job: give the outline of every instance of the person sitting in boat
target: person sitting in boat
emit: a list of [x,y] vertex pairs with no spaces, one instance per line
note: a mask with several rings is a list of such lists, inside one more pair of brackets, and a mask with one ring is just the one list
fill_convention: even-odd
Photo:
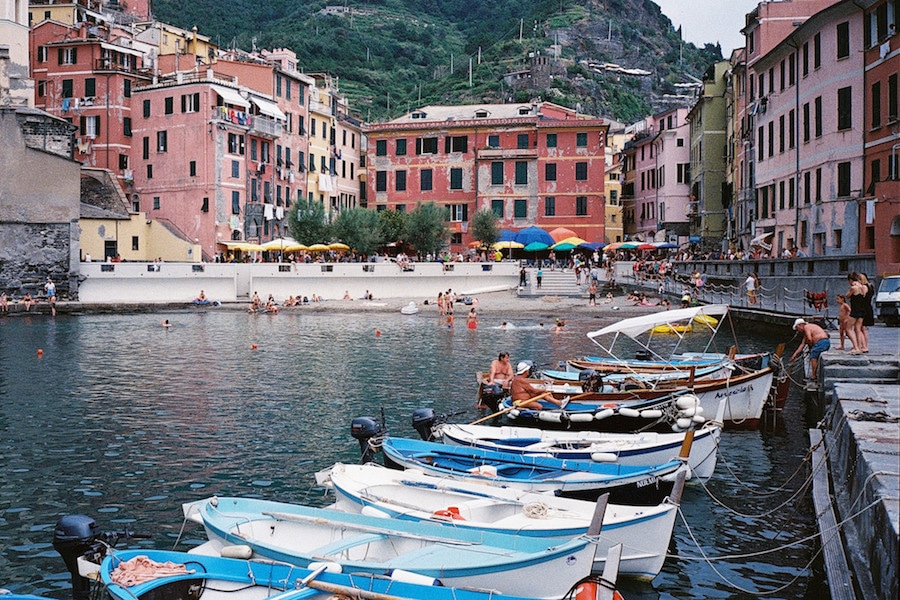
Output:
[[798,347],[791,357],[790,362],[794,361],[805,346],[809,346],[810,352],[811,379],[815,380],[817,376],[817,372],[818,360],[822,353],[830,349],[830,339],[828,333],[823,330],[820,326],[812,323],[808,323],[801,318],[797,318],[794,323],[793,329],[799,332],[804,336],[804,340]]
[[207,304],[208,302],[207,296],[205,294],[204,290],[201,290],[199,295],[194,299],[194,303],[199,304]]
[[500,352],[497,359],[491,362],[489,374],[486,382],[490,385],[496,384],[505,389],[509,389],[514,376],[508,352]]
[[527,374],[530,370],[532,366],[530,363],[523,361],[518,363],[516,370],[516,374],[510,386],[510,393],[513,404],[519,407],[540,410],[544,407],[539,401],[541,398],[545,398],[550,402],[562,408],[567,404],[566,400],[560,401],[554,398],[551,392],[539,389],[531,385],[527,380]]

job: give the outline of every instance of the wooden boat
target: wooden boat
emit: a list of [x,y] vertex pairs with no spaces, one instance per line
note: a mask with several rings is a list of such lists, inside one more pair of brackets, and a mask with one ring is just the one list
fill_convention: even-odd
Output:
[[248,498],[213,498],[183,505],[185,517],[202,521],[210,541],[197,549],[200,553],[218,553],[232,545],[248,546],[254,556],[302,567],[321,562],[338,562],[346,572],[379,575],[395,570],[412,572],[454,587],[467,587],[539,598],[561,598],[578,581],[591,573],[597,539],[593,536],[579,536],[567,540],[534,538],[448,527],[439,524],[392,519]]
[[[487,449],[512,453],[542,454],[560,458],[615,463],[632,466],[649,466],[659,464],[678,456],[686,434],[649,432],[624,434],[592,431],[573,431],[543,430],[526,427],[453,424],[439,424],[435,429],[435,434],[446,444]],[[688,465],[691,471],[691,477],[705,480],[712,476],[716,466],[718,442],[722,427],[720,420],[707,422],[693,432],[693,438]]]
[[[310,569],[264,560],[229,558],[162,550],[135,549],[116,551],[105,558],[99,567],[99,578],[112,600],[202,599],[209,600],[333,600],[338,597],[371,600],[529,600],[524,597],[503,595],[491,591],[437,586],[418,581],[426,578],[395,571],[392,575],[358,573],[342,574],[336,564],[323,564]],[[155,577],[129,585],[115,582],[123,575],[128,578],[130,565],[143,565],[150,569],[157,565],[164,565]]]
[[[660,431],[675,425],[684,430],[716,413],[721,401],[725,400],[723,419],[726,428],[756,428],[772,389],[774,374],[771,367],[767,366],[759,370],[722,379],[697,381],[691,386],[680,384],[660,385],[655,388],[635,388],[625,391],[572,394],[553,392],[558,400],[570,395],[571,400],[564,410],[560,410],[556,404],[542,400],[540,410],[514,408],[509,398],[502,401],[500,407],[509,410],[507,417],[519,424],[546,427],[570,427],[606,431],[633,431],[655,428]],[[682,410],[672,419],[666,408],[677,394],[692,394],[699,399],[698,408],[689,416]],[[631,421],[611,418],[631,415]],[[679,424],[678,419],[687,419]],[[659,401],[655,407],[652,401]]]
[[[587,532],[595,513],[595,503],[513,489],[431,476],[415,470],[399,471],[382,467],[373,463],[365,465],[339,464],[317,475],[320,484],[328,485],[335,491],[337,509],[372,514],[382,514],[391,518],[437,522],[456,527],[536,537],[570,538]],[[601,572],[611,546],[623,544],[619,573],[643,579],[651,579],[659,573],[664,563],[683,486],[683,476],[673,490],[672,495],[659,505],[646,507],[608,504],[604,513],[598,551],[595,556],[594,571]]]
[[[636,467],[581,460],[558,459],[553,457],[493,451],[477,448],[454,446],[412,439],[388,437],[381,443],[386,465],[400,468],[419,469],[426,473],[441,477],[459,478],[538,492],[548,492],[571,497],[595,499],[602,493],[610,493],[610,501],[620,504],[651,505],[658,504],[671,492],[677,471],[689,469],[681,458],[653,466]],[[689,455],[689,444],[684,456]]]

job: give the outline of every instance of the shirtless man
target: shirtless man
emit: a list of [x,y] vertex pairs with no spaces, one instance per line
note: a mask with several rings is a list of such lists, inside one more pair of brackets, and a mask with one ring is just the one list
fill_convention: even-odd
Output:
[[791,357],[790,361],[793,362],[797,357],[805,346],[809,346],[810,350],[811,376],[814,380],[817,376],[817,369],[819,356],[824,352],[830,349],[830,340],[828,334],[820,326],[805,322],[803,319],[799,318],[794,321],[793,329],[802,333],[804,337],[803,341]]
[[508,390],[513,379],[513,371],[511,366],[508,352],[500,352],[497,359],[493,360],[490,366],[490,370],[487,380],[488,384],[497,384]]
[[526,374],[531,368],[530,364],[524,361],[518,363],[515,376],[510,387],[511,398],[515,406],[538,410],[543,408],[539,400],[545,398],[563,409],[567,403],[568,399],[561,401],[557,400],[552,396],[551,392],[539,389],[529,384],[526,378]]

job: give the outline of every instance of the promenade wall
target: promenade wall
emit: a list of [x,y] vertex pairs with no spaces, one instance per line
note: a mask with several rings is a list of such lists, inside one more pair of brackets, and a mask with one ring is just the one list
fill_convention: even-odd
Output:
[[141,303],[146,304],[188,302],[203,290],[210,301],[233,302],[248,300],[255,291],[265,300],[272,293],[279,303],[289,296],[320,296],[324,299],[342,299],[346,291],[353,298],[362,298],[367,291],[376,299],[409,297],[435,299],[438,293],[452,289],[456,294],[467,295],[515,288],[518,283],[518,262],[412,263],[407,270],[392,262],[364,263],[257,263],[253,264],[229,263],[81,263],[78,299],[81,303]]

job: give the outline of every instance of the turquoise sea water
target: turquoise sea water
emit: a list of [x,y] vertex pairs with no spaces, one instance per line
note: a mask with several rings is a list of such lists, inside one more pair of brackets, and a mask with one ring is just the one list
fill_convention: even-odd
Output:
[[[104,532],[130,527],[153,535],[141,545],[171,549],[182,527],[181,503],[214,495],[248,495],[321,505],[329,501],[311,475],[338,460],[356,462],[360,451],[348,432],[352,417],[385,413],[391,434],[415,437],[409,421],[413,409],[427,405],[462,422],[476,419],[474,372],[485,369],[499,350],[510,350],[514,361],[525,358],[550,366],[567,357],[596,352],[584,334],[608,323],[586,317],[570,319],[561,334],[538,323],[553,323],[553,316],[481,315],[479,330],[469,332],[461,322],[453,332],[438,326],[437,317],[422,315],[283,312],[275,316],[250,316],[240,311],[201,311],[158,314],[9,318],[0,321],[0,587],[69,599],[69,577],[51,544],[54,525],[63,514],[82,513],[94,517]],[[688,525],[678,523],[670,552],[680,556],[698,556],[695,539],[709,556],[743,554],[780,546],[815,533],[807,497],[758,518],[787,499],[787,494],[757,495],[766,488],[779,485],[796,469],[808,446],[800,402],[792,397],[782,424],[772,432],[728,432],[723,436],[722,458],[709,492],[744,517],[716,504],[701,486],[688,487],[682,509]],[[823,593],[821,572],[804,569],[818,549],[812,541],[776,553],[715,563],[673,557],[652,584],[625,583],[626,598],[749,598],[787,585],[771,598],[817,598]],[[739,332],[742,351],[771,349],[780,339]],[[188,525],[179,550],[203,541],[202,529]],[[722,581],[716,570],[731,582],[750,591],[741,592]],[[159,325],[163,318],[174,323],[168,330]],[[516,326],[499,330],[501,320]]]

